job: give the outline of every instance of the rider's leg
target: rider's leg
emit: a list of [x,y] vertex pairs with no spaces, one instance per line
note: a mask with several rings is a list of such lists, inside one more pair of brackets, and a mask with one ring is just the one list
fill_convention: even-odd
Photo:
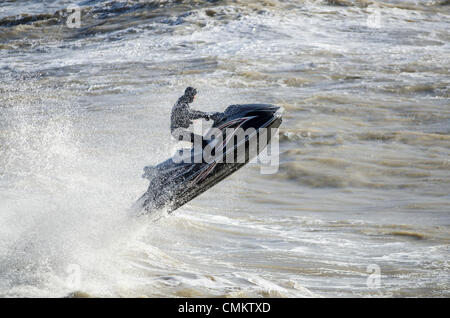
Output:
[[197,143],[202,143],[202,148],[203,148],[208,144],[209,140],[204,140],[202,135],[195,134],[192,132],[188,130],[182,129],[177,129],[173,131],[172,130],[172,135],[177,139],[180,141],[187,141],[192,142],[193,146]]

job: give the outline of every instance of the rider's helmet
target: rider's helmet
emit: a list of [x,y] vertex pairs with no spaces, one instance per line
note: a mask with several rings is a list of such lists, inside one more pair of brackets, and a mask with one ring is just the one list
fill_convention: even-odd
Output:
[[192,102],[197,93],[197,90],[195,88],[191,87],[187,87],[185,90],[184,96],[188,98],[189,102]]

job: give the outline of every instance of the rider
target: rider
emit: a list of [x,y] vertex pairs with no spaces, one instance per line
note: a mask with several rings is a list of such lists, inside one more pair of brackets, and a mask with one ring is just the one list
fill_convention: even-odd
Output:
[[197,92],[196,88],[191,87],[187,87],[185,91],[183,96],[181,96],[175,104],[172,109],[171,120],[171,133],[176,139],[185,141],[189,141],[193,144],[197,139],[198,141],[202,140],[203,147],[206,145],[207,141],[203,140],[203,136],[195,134],[187,129],[192,123],[192,120],[196,119],[203,118],[207,120],[213,120],[221,113],[208,113],[191,109],[189,104],[193,102],[196,96]]

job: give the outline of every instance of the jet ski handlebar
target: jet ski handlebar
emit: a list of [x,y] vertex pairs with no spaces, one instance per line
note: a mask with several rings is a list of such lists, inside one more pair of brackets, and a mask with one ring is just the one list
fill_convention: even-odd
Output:
[[225,116],[225,114],[220,112],[214,112],[216,113],[211,113],[209,116],[209,118],[215,122],[222,120]]

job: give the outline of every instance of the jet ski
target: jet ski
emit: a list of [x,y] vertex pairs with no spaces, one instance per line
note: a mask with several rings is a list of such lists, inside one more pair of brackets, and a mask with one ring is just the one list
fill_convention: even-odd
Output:
[[[268,104],[244,104],[228,106],[225,111],[215,118],[210,130],[224,134],[219,138],[213,138],[207,142],[207,146],[214,150],[208,161],[201,157],[206,148],[183,149],[184,160],[182,154],[178,157],[174,156],[155,166],[145,167],[143,177],[149,179],[150,183],[148,189],[135,204],[138,214],[144,214],[164,208],[170,213],[207,190],[242,167],[250,161],[266,147],[272,137],[274,130],[280,126],[282,120],[280,107]],[[239,140],[236,135],[241,131],[252,132]],[[250,151],[250,145],[257,145],[256,151]],[[226,158],[234,158],[231,162]],[[201,161],[198,160],[199,150]],[[267,134],[263,139],[262,134]],[[206,138],[211,134],[207,133]]]

